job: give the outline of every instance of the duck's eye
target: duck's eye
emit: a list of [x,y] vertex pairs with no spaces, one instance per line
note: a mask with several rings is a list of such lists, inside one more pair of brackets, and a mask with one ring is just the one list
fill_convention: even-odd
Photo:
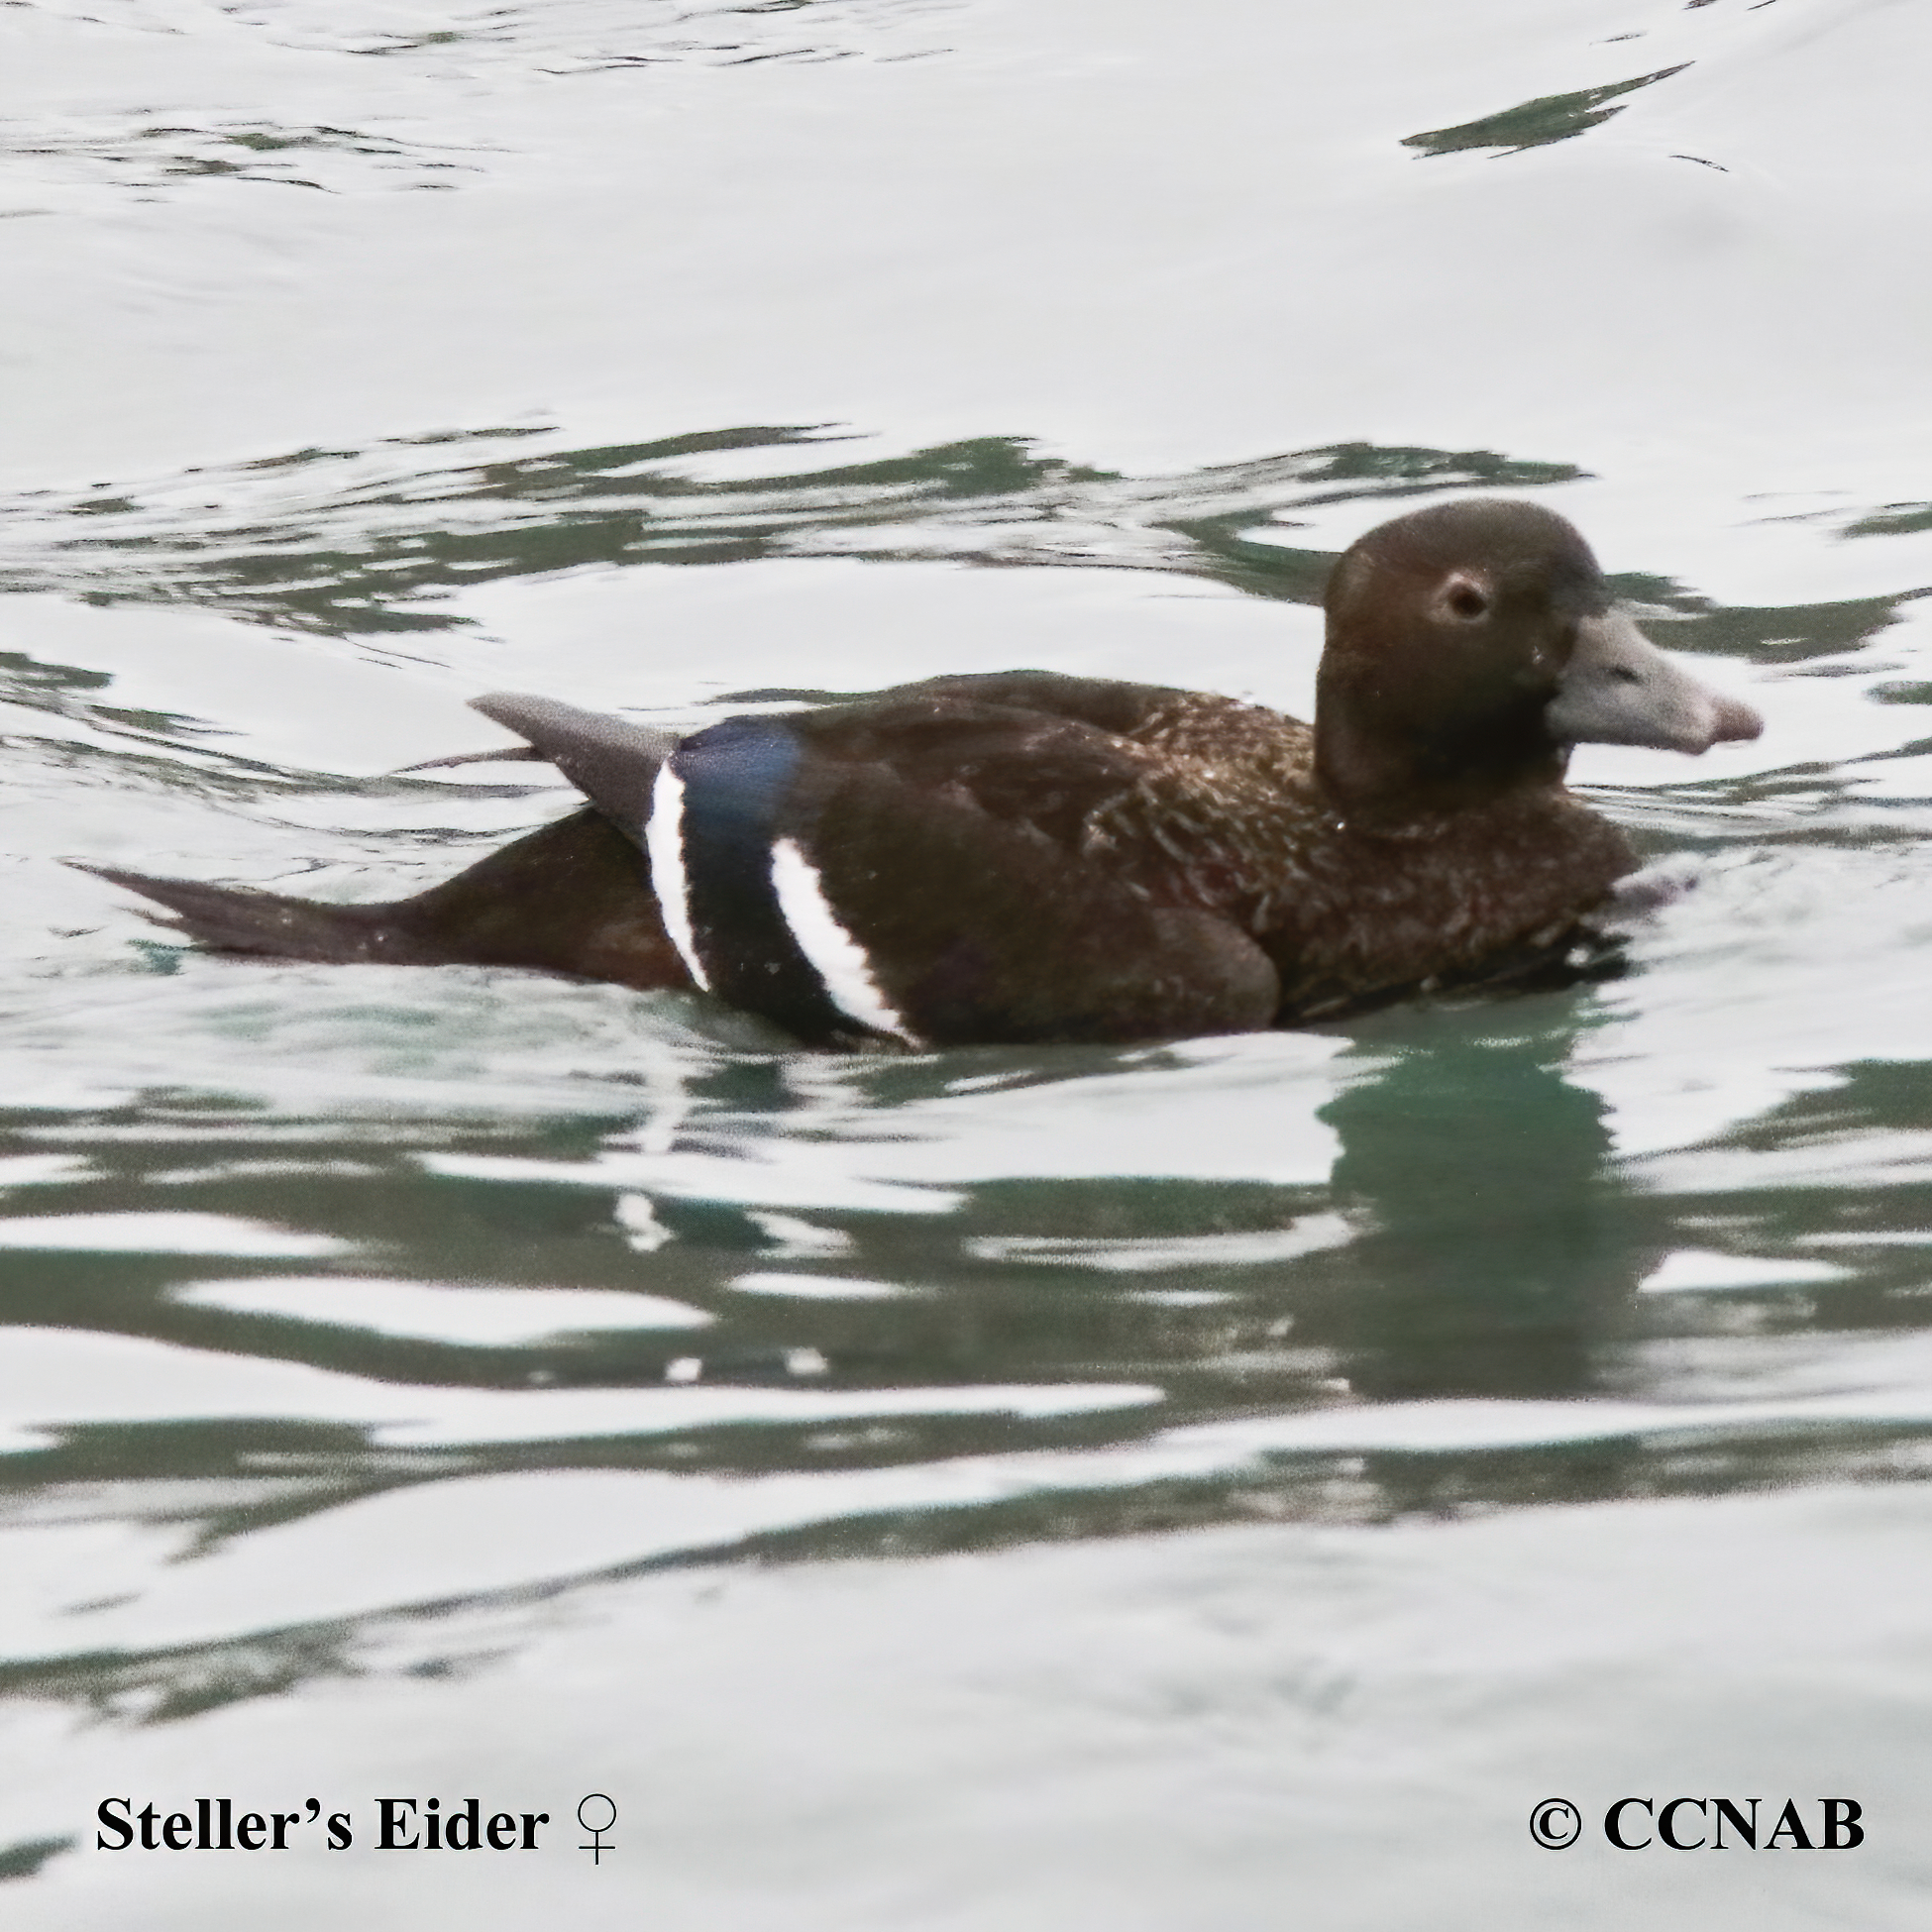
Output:
[[1466,621],[1473,621],[1486,615],[1490,609],[1489,599],[1480,588],[1466,580],[1456,580],[1451,583],[1446,597],[1447,608],[1456,617]]

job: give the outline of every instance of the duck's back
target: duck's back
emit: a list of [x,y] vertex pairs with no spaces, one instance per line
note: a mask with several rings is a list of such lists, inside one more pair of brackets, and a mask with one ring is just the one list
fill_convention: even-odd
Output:
[[[1579,924],[1637,863],[1625,837],[1556,783],[1530,785],[1451,810],[1385,824],[1351,822],[1325,796],[1316,774],[1313,730],[1297,718],[1214,694],[1027,673],[935,681],[887,695],[892,703],[930,707],[932,775],[953,772],[982,807],[1031,825],[1068,855],[1150,905],[1210,913],[1257,942],[1280,977],[1275,1022],[1322,1017],[1430,984],[1511,978],[1558,956],[1578,935]],[[808,725],[839,738],[851,726],[823,712]],[[854,707],[875,726],[892,714]]]

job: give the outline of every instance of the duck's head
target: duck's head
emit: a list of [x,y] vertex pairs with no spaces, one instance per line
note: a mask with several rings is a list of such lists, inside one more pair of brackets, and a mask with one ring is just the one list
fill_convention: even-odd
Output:
[[1386,523],[1360,537],[1339,560],[1326,590],[1327,641],[1318,679],[1317,769],[1329,796],[1352,816],[1401,818],[1466,806],[1521,787],[1560,782],[1570,746],[1583,741],[1650,746],[1699,754],[1721,741],[1756,738],[1763,722],[1751,707],[1707,689],[1653,646],[1615,601],[1589,547],[1568,520],[1534,502],[1478,499],[1432,505]]

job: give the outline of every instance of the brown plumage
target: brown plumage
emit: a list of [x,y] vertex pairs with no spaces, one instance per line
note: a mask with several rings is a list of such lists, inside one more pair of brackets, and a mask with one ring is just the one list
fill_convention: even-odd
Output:
[[508,964],[653,987],[699,983],[813,1039],[836,1043],[887,1033],[919,1043],[1137,1038],[1256,1027],[1322,1017],[1429,984],[1514,977],[1563,952],[1636,858],[1622,835],[1564,789],[1569,746],[1588,739],[1696,751],[1759,731],[1755,713],[1700,687],[1650,645],[1613,603],[1591,552],[1568,522],[1536,504],[1472,500],[1424,508],[1367,533],[1332,574],[1315,726],[1216,695],[1032,672],[933,680],[801,713],[730,721],[681,742],[541,698],[478,700],[589,793],[592,807],[518,841],[430,892],[384,906],[346,908],[116,872],[105,875],[167,906],[190,935],[217,948],[322,959]]

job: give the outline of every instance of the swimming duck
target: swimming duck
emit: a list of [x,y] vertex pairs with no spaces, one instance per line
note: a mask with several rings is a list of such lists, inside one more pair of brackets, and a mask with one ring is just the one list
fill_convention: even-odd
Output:
[[1693,754],[1761,732],[1756,712],[1701,686],[1655,648],[1615,602],[1589,547],[1569,522],[1537,503],[1479,498],[1424,507],[1373,529],[1342,555],[1328,584],[1315,725],[1215,694],[1031,671],[937,678],[807,710],[732,717],[683,738],[537,697],[491,696],[474,701],[581,789],[590,804],[412,899],[350,907],[94,867],[169,910],[178,928],[211,949],[340,962],[478,963],[537,968],[647,989],[698,986],[815,1044],[1120,1041],[1248,1030],[1312,1020],[1436,985],[1509,979],[1562,957],[1637,859],[1623,834],[1564,789],[1567,754],[1580,741],[1653,746]]

